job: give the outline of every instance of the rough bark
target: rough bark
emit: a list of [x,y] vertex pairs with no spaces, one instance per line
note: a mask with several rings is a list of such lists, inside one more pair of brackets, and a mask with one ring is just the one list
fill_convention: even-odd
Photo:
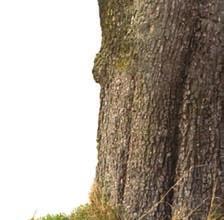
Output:
[[96,180],[111,203],[124,209],[124,217],[128,220],[178,220],[205,220],[209,217],[216,215],[215,210],[221,212],[224,205],[224,0],[218,0],[98,0],[99,4],[102,32],[102,47],[96,57],[93,72],[94,77],[101,87],[101,104],[99,118],[98,139],[98,161]]

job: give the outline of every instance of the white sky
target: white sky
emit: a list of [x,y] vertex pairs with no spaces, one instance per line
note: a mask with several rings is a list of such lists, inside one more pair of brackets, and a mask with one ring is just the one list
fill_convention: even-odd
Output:
[[69,212],[78,205],[87,201],[88,193],[94,176],[96,160],[96,142],[97,122],[99,103],[99,86],[94,82],[91,72],[94,57],[100,46],[100,31],[97,0],[0,0],[0,220],[28,220],[37,209],[38,216],[48,213]]

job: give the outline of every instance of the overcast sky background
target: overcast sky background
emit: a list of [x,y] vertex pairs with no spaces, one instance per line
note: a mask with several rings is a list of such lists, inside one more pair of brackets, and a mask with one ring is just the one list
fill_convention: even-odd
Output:
[[9,220],[28,220],[36,210],[37,215],[62,212],[68,213],[77,206],[87,201],[88,193],[94,177],[96,161],[96,137],[99,102],[99,86],[94,82],[91,72],[94,57],[100,46],[100,30],[97,0],[5,0],[0,0],[0,7],[0,219]]

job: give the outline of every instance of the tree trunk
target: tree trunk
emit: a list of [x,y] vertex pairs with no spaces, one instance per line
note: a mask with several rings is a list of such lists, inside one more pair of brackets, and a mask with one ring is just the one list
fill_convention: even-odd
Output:
[[112,205],[123,207],[125,220],[196,220],[219,219],[224,208],[224,0],[98,0],[99,4],[102,32],[102,47],[96,57],[93,71],[94,77],[101,87],[101,104],[99,118],[98,139],[98,163],[96,175],[96,181]]

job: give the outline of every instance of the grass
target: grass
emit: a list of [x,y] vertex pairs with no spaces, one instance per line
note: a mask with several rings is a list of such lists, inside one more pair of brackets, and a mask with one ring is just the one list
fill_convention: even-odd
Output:
[[29,220],[121,220],[121,218],[118,213],[119,213],[119,210],[111,205],[109,203],[98,187],[94,185],[90,194],[89,199],[90,200],[88,204],[82,205],[75,209],[71,214],[71,215],[67,216],[63,214],[53,215],[48,215],[44,217],[36,218],[34,217]]
[[44,217],[40,218],[33,218],[30,220],[70,220],[69,217],[63,214],[58,214],[56,215],[48,215]]
[[[44,217],[38,218],[33,217],[29,220],[122,220],[122,217],[118,214],[122,212],[119,208],[115,208],[111,205],[98,187],[95,184],[92,188],[89,198],[89,204],[82,205],[77,208],[69,215],[62,214],[54,215],[48,215]],[[219,199],[221,200],[211,209],[211,213],[209,213],[207,220],[224,220],[224,214],[223,209],[224,205],[223,200]],[[183,208],[177,213],[173,216],[172,220],[179,220],[188,219],[207,199],[200,203],[197,208],[193,210],[187,216],[182,216]],[[158,204],[162,203],[165,197],[170,191],[184,179],[183,176],[161,199],[158,203],[157,203],[149,210],[141,216],[138,220],[143,220],[152,210],[158,206]],[[214,194],[214,201],[217,200],[217,196],[216,198]],[[212,202],[214,204],[216,203]]]

